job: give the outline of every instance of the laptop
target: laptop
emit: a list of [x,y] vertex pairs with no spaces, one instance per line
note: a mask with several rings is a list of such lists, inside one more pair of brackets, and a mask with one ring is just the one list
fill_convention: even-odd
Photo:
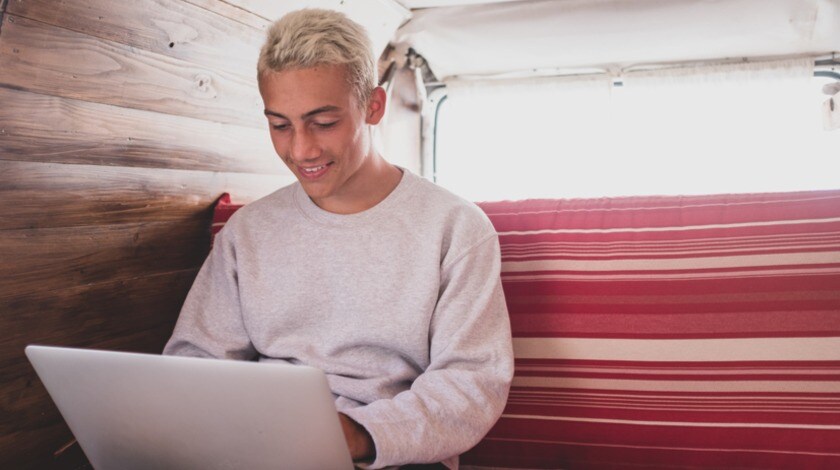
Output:
[[323,372],[311,367],[280,364],[194,358],[29,345],[26,354],[92,465],[96,470],[201,469],[276,469],[349,470],[354,468],[340,424],[332,395]]

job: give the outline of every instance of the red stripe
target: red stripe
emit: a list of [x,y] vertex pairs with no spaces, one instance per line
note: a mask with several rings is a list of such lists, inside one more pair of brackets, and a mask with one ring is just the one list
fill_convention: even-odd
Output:
[[780,368],[801,369],[813,369],[817,368],[832,369],[840,369],[840,360],[834,361],[711,361],[696,362],[682,361],[642,361],[608,360],[562,359],[539,358],[516,358],[515,363],[517,367],[533,365],[566,367],[581,367],[592,368],[599,367],[622,368],[659,369],[670,369],[685,370],[689,369],[710,370],[749,369],[776,369]]
[[734,428],[710,426],[706,427],[647,425],[612,423],[597,423],[524,419],[512,419],[503,417],[489,433],[488,437],[502,437],[550,440],[588,441],[609,444],[679,446],[698,448],[748,448],[774,450],[794,450],[814,452],[839,452],[840,431],[785,428]]
[[595,277],[609,275],[640,275],[640,280],[646,280],[646,277],[659,275],[667,279],[669,276],[681,274],[706,274],[711,275],[727,273],[753,273],[760,274],[770,271],[768,275],[773,276],[772,272],[780,269],[805,271],[810,270],[819,270],[814,273],[798,274],[802,276],[819,276],[822,271],[830,270],[826,275],[836,275],[840,270],[840,263],[810,264],[795,264],[779,266],[748,266],[701,268],[693,268],[687,263],[685,268],[671,269],[655,269],[635,270],[625,269],[589,271],[566,269],[543,269],[528,271],[505,271],[503,266],[502,278],[509,277],[541,275],[582,275]]
[[681,340],[704,339],[745,339],[768,338],[823,338],[840,336],[840,331],[818,332],[794,332],[785,333],[781,332],[775,333],[761,333],[737,332],[711,334],[707,333],[687,334],[676,334],[672,333],[662,334],[600,333],[584,333],[576,332],[543,334],[539,333],[518,333],[513,336],[517,338],[553,338],[606,339],[633,339],[656,340]]
[[[654,279],[595,281],[563,280],[536,280],[525,282],[504,282],[505,293],[510,296],[571,294],[584,295],[588,294],[601,295],[654,295],[667,294],[671,295],[717,293],[723,294],[729,293],[773,292],[801,289],[808,291],[823,291],[836,292],[840,283],[840,272],[827,275],[806,274],[759,278],[695,279],[665,281]],[[521,274],[505,272],[505,276],[512,280]]]
[[491,217],[499,231],[504,231],[509,224],[514,224],[518,228],[532,225],[543,226],[556,224],[560,222],[569,227],[602,227],[606,217],[610,220],[609,227],[638,227],[688,225],[701,225],[834,217],[840,212],[840,195],[837,190],[821,194],[822,199],[791,197],[787,195],[737,195],[720,198],[716,196],[705,198],[680,198],[676,197],[650,198],[641,197],[574,200],[523,201],[498,203],[484,203],[480,205]]
[[575,418],[604,419],[638,421],[688,422],[692,423],[777,424],[781,427],[788,425],[829,425],[840,426],[840,412],[776,412],[764,411],[758,412],[742,409],[727,411],[715,411],[704,409],[695,411],[681,410],[661,410],[623,409],[606,406],[594,407],[586,407],[558,404],[553,406],[512,404],[508,403],[504,413],[513,414]]
[[534,311],[525,311],[513,305],[509,305],[512,330],[515,337],[568,337],[659,338],[663,337],[686,338],[783,337],[840,337],[840,311],[789,311],[771,312],[751,311],[697,314],[678,312],[670,312],[662,314],[627,314],[631,312],[595,314],[571,313],[539,314]]
[[736,397],[751,397],[782,398],[815,398],[840,399],[840,393],[820,392],[809,393],[797,392],[736,392],[714,391],[664,391],[622,390],[600,389],[595,388],[589,389],[541,387],[526,387],[512,386],[510,392],[523,392],[540,391],[550,393],[574,393],[583,394],[620,395],[648,396],[652,397],[663,396],[708,397],[719,397],[723,398]]
[[[584,224],[577,226],[570,226],[564,220],[562,225],[539,224],[535,223],[527,224],[512,223],[502,227],[491,217],[503,245],[511,244],[525,244],[559,242],[608,243],[624,242],[643,243],[659,242],[664,243],[675,241],[701,241],[707,239],[726,239],[750,237],[781,236],[779,235],[794,236],[820,234],[835,234],[840,232],[840,222],[807,222],[789,223],[779,222],[775,224],[721,227],[678,229],[691,224],[677,223],[652,231],[632,231],[633,227],[627,227],[627,231],[620,231],[622,227],[613,225],[590,227]],[[601,228],[619,231],[598,232],[593,231]],[[831,218],[840,217],[840,214],[832,214]],[[636,229],[645,229],[649,226],[641,226]],[[551,229],[559,232],[552,233]],[[582,230],[577,232],[568,230]]]
[[578,251],[586,253],[602,253],[644,251],[661,252],[738,249],[765,247],[789,247],[819,245],[836,246],[840,243],[840,233],[830,232],[826,233],[798,234],[793,236],[785,235],[771,235],[759,237],[735,237],[683,240],[670,240],[666,242],[647,242],[636,240],[625,242],[606,243],[590,242],[537,242],[524,244],[508,243],[501,247],[502,254],[514,254],[519,255],[533,253],[561,253]]
[[[502,467],[544,469],[559,469],[613,470],[620,468],[737,468],[833,470],[840,467],[840,457],[789,453],[764,453],[746,450],[734,452],[711,451],[700,449],[665,449],[652,443],[650,448],[611,447],[586,443],[558,443],[554,441],[542,443],[528,442],[490,441],[486,440],[460,458],[463,465],[479,465],[497,468]],[[798,438],[795,434],[785,438]]]
[[702,381],[706,382],[725,381],[798,381],[831,382],[840,381],[840,374],[771,374],[767,373],[739,374],[723,374],[719,375],[707,374],[693,374],[689,373],[681,374],[660,374],[638,373],[630,371],[621,373],[611,372],[556,371],[544,370],[536,371],[519,369],[514,374],[518,377],[553,377],[578,378],[659,381]]

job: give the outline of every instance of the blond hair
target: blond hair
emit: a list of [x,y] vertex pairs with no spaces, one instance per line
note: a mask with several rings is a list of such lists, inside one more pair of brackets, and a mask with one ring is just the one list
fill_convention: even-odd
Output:
[[276,72],[313,67],[321,65],[346,65],[347,80],[362,107],[366,104],[372,91],[376,86],[376,69],[370,40],[364,28],[340,12],[320,9],[303,9],[286,14],[269,28],[266,39],[261,51],[257,67],[259,76],[271,71]]

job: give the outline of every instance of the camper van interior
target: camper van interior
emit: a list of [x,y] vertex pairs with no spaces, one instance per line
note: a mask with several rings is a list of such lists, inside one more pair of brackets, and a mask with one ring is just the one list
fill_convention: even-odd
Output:
[[379,147],[387,160],[480,205],[498,232],[502,258],[501,274],[513,336],[515,373],[505,412],[486,437],[459,458],[462,469],[748,468],[840,469],[840,0],[0,0],[0,469],[90,468],[82,451],[23,353],[29,343],[159,354],[172,332],[185,297],[210,250],[211,238],[237,209],[295,181],[272,147],[257,86],[256,63],[268,26],[288,12],[308,7],[338,10],[365,27],[372,39],[380,83],[387,93],[387,113],[378,128]]

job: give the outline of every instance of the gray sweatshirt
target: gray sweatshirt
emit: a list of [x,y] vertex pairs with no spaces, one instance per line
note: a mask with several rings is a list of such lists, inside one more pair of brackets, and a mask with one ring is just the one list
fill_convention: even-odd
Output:
[[164,354],[285,362],[321,368],[326,374],[338,409],[365,427],[375,443],[376,457],[370,469],[410,463],[442,462],[457,469],[457,455],[473,447],[499,418],[506,401],[514,369],[510,326],[500,281],[500,256],[497,236],[489,220],[476,206],[405,170],[401,182],[388,197],[371,209],[347,216],[323,211],[308,198],[299,183],[287,186],[238,210],[221,231],[188,296]]

